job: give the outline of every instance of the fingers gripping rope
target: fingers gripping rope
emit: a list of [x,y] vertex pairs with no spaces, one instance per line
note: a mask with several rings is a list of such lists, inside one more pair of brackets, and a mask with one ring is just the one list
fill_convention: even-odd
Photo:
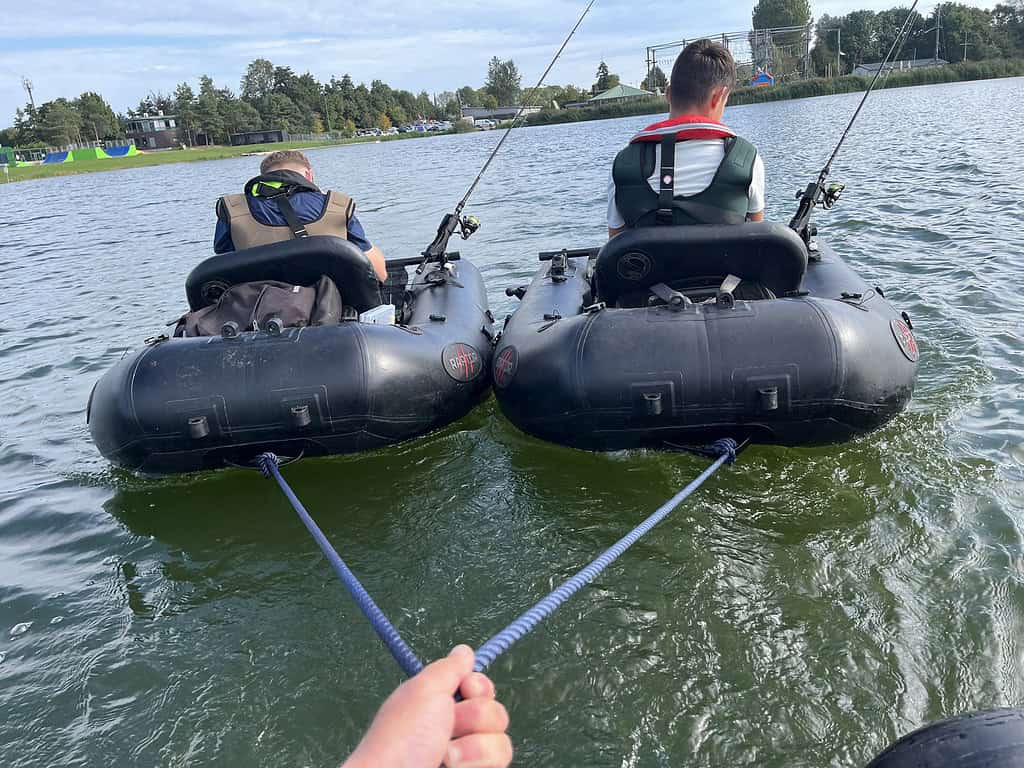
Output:
[[[475,671],[484,671],[500,655],[533,629],[579,590],[591,582],[632,545],[657,525],[724,465],[734,463],[739,448],[735,440],[726,437],[711,444],[702,452],[718,457],[700,475],[628,534],[481,646],[476,653]],[[275,480],[380,638],[408,676],[415,676],[424,665],[409,647],[334,549],[280,474],[277,457],[271,453],[263,453],[256,460],[264,476]]]

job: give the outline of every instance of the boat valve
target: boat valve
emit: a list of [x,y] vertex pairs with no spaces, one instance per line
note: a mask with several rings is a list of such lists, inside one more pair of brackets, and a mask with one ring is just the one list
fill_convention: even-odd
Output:
[[769,388],[757,389],[760,402],[760,407],[762,411],[772,411],[778,409],[778,387],[767,387]]
[[196,440],[202,439],[208,436],[210,432],[209,424],[206,416],[199,416],[188,418],[188,427],[190,436]]
[[273,317],[267,322],[266,327],[267,332],[272,336],[280,336],[284,329],[284,325],[281,319],[277,317]]
[[298,428],[302,428],[311,425],[311,417],[309,407],[308,405],[300,405],[298,406],[294,406],[290,409],[293,425]]
[[225,339],[236,339],[239,335],[239,326],[235,321],[230,321],[223,324],[221,328],[221,336]]
[[660,392],[647,392],[643,394],[647,415],[654,416],[661,415],[663,411],[662,396]]

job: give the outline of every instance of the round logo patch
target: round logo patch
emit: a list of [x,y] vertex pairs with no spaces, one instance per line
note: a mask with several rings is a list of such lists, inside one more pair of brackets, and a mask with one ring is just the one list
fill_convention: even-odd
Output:
[[513,379],[518,367],[518,350],[513,346],[508,346],[495,358],[493,366],[493,378],[495,386],[499,388],[503,388],[509,385]]
[[893,319],[890,324],[892,332],[901,350],[905,357],[912,362],[917,362],[919,355],[919,351],[918,346],[912,332],[906,323],[900,319]]
[[623,255],[617,262],[617,271],[620,277],[626,280],[633,281],[639,281],[646,277],[651,271],[653,265],[650,257],[643,253],[639,252],[630,252]]
[[482,371],[482,359],[480,354],[473,346],[459,342],[446,345],[442,353],[442,361],[445,371],[455,380],[461,382],[468,382],[474,380]]

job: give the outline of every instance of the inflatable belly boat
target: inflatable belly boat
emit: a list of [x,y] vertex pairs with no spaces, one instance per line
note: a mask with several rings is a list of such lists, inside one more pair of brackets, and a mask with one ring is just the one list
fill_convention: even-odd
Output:
[[520,429],[547,440],[590,450],[699,445],[722,437],[791,445],[841,442],[881,426],[906,407],[914,389],[918,352],[909,317],[896,311],[879,288],[869,286],[824,243],[807,244],[789,227],[767,222],[728,226],[651,227],[626,231],[600,249],[541,253],[544,265],[530,285],[506,291],[521,298],[521,304],[508,321],[493,355],[493,383],[502,412]]
[[[188,277],[186,291],[192,310],[212,304],[228,285],[268,279],[312,286],[325,274],[338,286],[348,318],[337,324],[290,328],[268,323],[270,330],[242,331],[227,326],[219,337],[161,338],[122,360],[97,383],[90,398],[87,418],[94,442],[105,457],[122,467],[156,473],[175,473],[250,463],[257,454],[269,450],[286,457],[347,453],[376,448],[417,437],[461,418],[485,396],[489,383],[492,320],[482,279],[476,267],[454,254],[442,264],[429,264],[410,281],[397,325],[361,323],[356,316],[381,304],[379,286],[364,254],[343,239],[319,235],[212,257],[199,265]],[[390,260],[389,268],[420,263],[420,259]]]

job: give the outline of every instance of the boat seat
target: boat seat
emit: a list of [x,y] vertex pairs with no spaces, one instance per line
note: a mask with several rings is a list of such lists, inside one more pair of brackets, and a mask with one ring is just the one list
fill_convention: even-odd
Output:
[[650,287],[661,282],[685,292],[687,286],[699,285],[714,288],[728,275],[734,275],[750,285],[747,289],[748,295],[787,296],[800,290],[808,259],[806,247],[800,237],[788,227],[771,221],[726,226],[692,225],[646,227],[629,230],[609,240],[598,253],[594,270],[597,298],[610,306],[623,306],[628,298],[648,295]]
[[330,277],[339,290],[344,304],[353,307],[360,313],[379,305],[381,301],[379,283],[369,260],[361,250],[342,237],[320,235],[294,239],[212,256],[195,267],[186,279],[186,295],[192,311],[215,303],[224,290],[233,285],[246,282],[273,280],[299,285],[314,285],[324,275]]

